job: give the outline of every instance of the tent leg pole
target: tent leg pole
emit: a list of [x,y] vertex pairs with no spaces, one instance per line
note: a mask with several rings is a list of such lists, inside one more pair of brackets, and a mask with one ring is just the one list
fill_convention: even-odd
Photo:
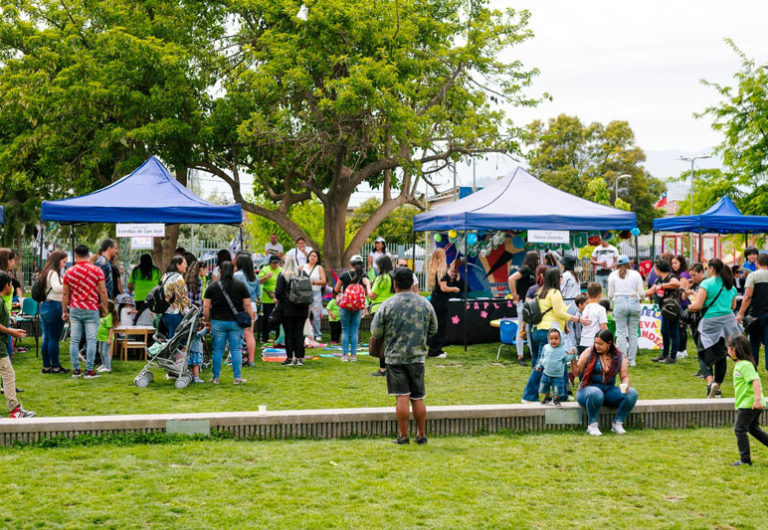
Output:
[[703,263],[704,259],[703,254],[703,233],[701,229],[699,231],[699,261]]
[[749,245],[748,242],[749,232],[745,232],[745,255],[746,253],[746,249],[747,249]]
[[652,262],[655,260],[655,230],[653,230],[652,233],[651,253],[651,254],[650,258]]
[[467,232],[465,229],[464,234],[464,303],[463,305],[464,309],[463,325],[464,341],[464,350],[466,353],[468,344],[467,333],[467,316],[468,294],[468,266],[467,243]]
[[638,236],[634,236],[635,256],[636,264],[639,264],[639,251]]
[[75,258],[75,227],[73,223],[72,225],[70,225],[71,231],[70,229],[71,245],[72,259],[72,263],[74,266]]
[[241,251],[245,250],[244,247],[244,241],[243,226],[241,223],[239,229],[240,250]]
[[[413,271],[415,272],[416,267],[415,266],[415,251],[416,237],[416,233],[415,229],[412,233],[412,263]],[[425,255],[425,262],[426,260],[426,253]]]

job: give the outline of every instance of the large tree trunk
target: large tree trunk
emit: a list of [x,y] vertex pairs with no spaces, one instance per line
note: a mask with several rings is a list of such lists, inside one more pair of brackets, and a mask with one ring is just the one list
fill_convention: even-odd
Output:
[[328,200],[324,201],[324,235],[323,256],[325,261],[326,267],[336,269],[338,272],[344,268],[348,260],[354,253],[359,252],[359,246],[356,250],[350,248],[345,251],[346,217],[350,195],[332,194],[328,194]]
[[179,234],[179,224],[173,225],[166,225],[165,233],[165,237],[161,238],[154,238],[154,245],[151,253],[154,264],[164,272],[170,261],[177,246]]

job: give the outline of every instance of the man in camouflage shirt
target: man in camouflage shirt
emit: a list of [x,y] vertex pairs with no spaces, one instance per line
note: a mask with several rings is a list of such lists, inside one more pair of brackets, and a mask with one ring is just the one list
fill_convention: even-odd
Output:
[[408,268],[398,267],[394,274],[396,294],[382,303],[375,315],[371,325],[371,334],[378,339],[383,339],[385,356],[388,394],[396,396],[396,413],[398,424],[399,436],[394,442],[398,444],[408,444],[409,401],[412,407],[417,429],[417,444],[427,444],[426,429],[426,420],[427,414],[425,404],[424,363],[427,352],[427,338],[437,333],[437,317],[430,303],[419,295],[412,292],[413,274]]

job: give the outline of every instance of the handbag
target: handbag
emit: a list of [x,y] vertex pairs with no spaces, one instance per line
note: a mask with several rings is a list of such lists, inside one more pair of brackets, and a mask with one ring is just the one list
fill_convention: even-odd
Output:
[[244,311],[237,312],[229,296],[223,287],[222,282],[217,282],[221,291],[229,306],[231,311],[235,316],[235,320],[240,328],[249,328],[252,324],[252,320],[251,315]]
[[383,359],[385,355],[384,348],[384,340],[371,335],[369,339],[369,356],[380,359]]
[[303,335],[306,337],[310,337],[314,338],[314,335],[310,318],[306,318],[303,328]]
[[279,300],[275,305],[272,311],[269,316],[268,320],[269,324],[276,326],[280,324],[282,320],[283,314],[283,309],[282,304]]

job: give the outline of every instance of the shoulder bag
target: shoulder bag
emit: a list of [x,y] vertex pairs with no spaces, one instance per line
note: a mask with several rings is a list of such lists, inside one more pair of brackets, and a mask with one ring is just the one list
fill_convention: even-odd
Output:
[[252,319],[250,315],[245,311],[237,312],[235,307],[231,300],[231,299],[221,283],[222,282],[217,282],[220,289],[230,308],[230,309],[235,316],[235,319],[239,327],[244,328],[249,328],[252,324]]

